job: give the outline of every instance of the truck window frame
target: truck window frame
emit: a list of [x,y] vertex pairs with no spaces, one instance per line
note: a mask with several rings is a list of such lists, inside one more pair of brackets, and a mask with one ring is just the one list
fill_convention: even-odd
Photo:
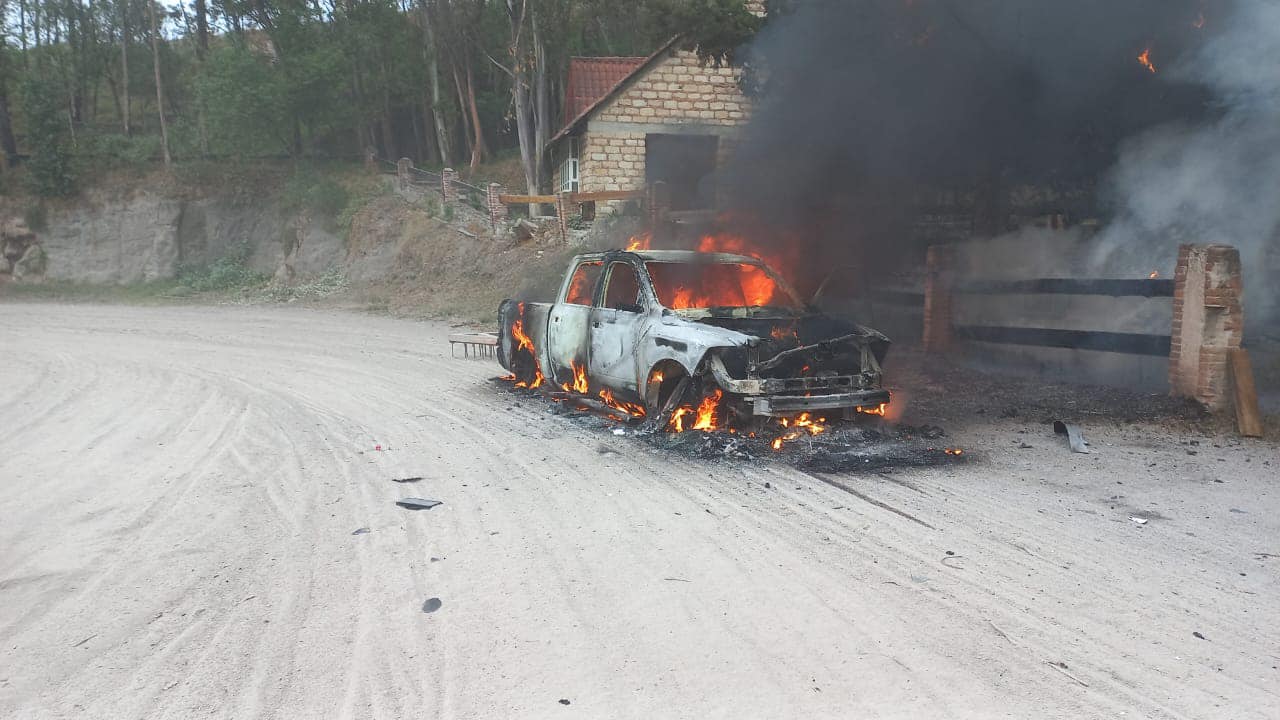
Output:
[[[642,313],[650,306],[649,293],[646,289],[646,274],[632,261],[628,259],[616,259],[609,262],[601,276],[600,282],[600,289],[597,295],[595,307],[633,313]],[[609,289],[612,283],[615,271],[620,265],[630,271],[634,280],[636,295],[634,302],[635,309],[629,308],[613,307],[607,303]]]
[[[604,272],[604,263],[602,259],[588,259],[575,263],[562,286],[559,300],[560,304],[582,307],[593,307],[600,287],[600,282]],[[594,278],[586,277],[587,281],[591,283],[590,291],[586,295],[588,303],[570,302],[570,292],[573,288],[574,279],[580,271],[589,266],[598,267],[598,272]]]

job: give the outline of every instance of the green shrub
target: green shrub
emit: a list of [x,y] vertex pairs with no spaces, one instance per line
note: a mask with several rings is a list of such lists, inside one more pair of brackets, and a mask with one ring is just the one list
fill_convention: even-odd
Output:
[[264,295],[268,299],[281,302],[287,302],[302,299],[318,299],[345,290],[348,286],[348,281],[345,275],[337,268],[331,268],[309,282],[292,285],[272,285],[265,290]]
[[265,274],[250,269],[247,264],[252,251],[247,241],[236,246],[225,256],[206,266],[186,267],[179,268],[178,276],[179,284],[196,291],[210,291],[229,290],[254,286],[264,283],[268,279]]
[[159,136],[141,134],[129,136],[118,133],[84,133],[79,139],[79,154],[92,159],[96,164],[111,165],[123,164],[133,166],[149,164],[161,156]]
[[350,193],[342,184],[332,178],[312,169],[304,168],[297,171],[287,182],[283,192],[282,199],[286,208],[297,212],[306,211],[314,218],[322,219],[332,222],[343,214],[351,200]]
[[26,163],[27,170],[26,181],[30,192],[43,197],[69,196],[75,192],[75,184],[68,147],[67,128],[63,114],[63,94],[51,74],[43,74],[37,65],[22,81],[20,91],[27,132],[27,144],[30,150],[30,157]]

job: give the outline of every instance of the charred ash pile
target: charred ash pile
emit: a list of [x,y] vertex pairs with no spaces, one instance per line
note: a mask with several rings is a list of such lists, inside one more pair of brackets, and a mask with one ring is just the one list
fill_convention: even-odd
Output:
[[867,413],[852,421],[837,421],[803,412],[793,418],[780,418],[756,430],[743,430],[727,425],[720,406],[723,393],[715,390],[696,405],[682,405],[663,426],[646,417],[642,407],[621,408],[590,394],[575,391],[572,386],[555,389],[522,387],[505,376],[498,387],[526,400],[549,402],[548,413],[565,419],[587,431],[634,437],[657,449],[700,459],[741,461],[773,460],[817,472],[834,473],[883,470],[887,468],[936,466],[968,461],[970,457],[963,449],[948,445],[947,432],[939,426],[898,424],[885,415],[886,407]]

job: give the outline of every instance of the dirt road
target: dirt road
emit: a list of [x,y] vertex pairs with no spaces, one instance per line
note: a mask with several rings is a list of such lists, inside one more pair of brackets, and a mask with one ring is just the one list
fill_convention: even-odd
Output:
[[[977,458],[967,466],[840,478],[853,493],[783,465],[708,463],[665,455],[628,437],[588,432],[493,388],[494,363],[450,359],[443,325],[299,309],[118,307],[6,304],[0,315],[0,717],[375,717],[736,718],[837,717],[1274,718],[1280,715],[1280,463],[1275,446],[1201,438],[1194,447],[1142,427],[1093,431],[1094,455],[1071,455],[1051,436],[1019,435],[1014,420],[954,431]],[[436,509],[412,512],[393,505],[402,495],[440,499]],[[402,486],[389,479],[417,475],[426,479]]]

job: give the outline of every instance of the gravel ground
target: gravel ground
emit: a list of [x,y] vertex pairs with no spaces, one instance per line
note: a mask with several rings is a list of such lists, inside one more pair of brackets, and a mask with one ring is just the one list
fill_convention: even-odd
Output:
[[[1192,408],[1162,399],[990,379],[900,351],[889,368],[905,423],[939,425],[968,462],[829,474],[774,458],[698,458],[554,414],[545,400],[514,395],[491,381],[500,371],[490,362],[449,358],[446,325],[292,308],[0,305],[0,635],[0,717],[347,717],[1274,718],[1280,715],[1280,498],[1275,441],[1242,442]],[[1095,452],[1074,455],[1043,421],[1055,417],[1081,422]],[[440,507],[414,512],[394,504],[406,495],[441,501]]]

